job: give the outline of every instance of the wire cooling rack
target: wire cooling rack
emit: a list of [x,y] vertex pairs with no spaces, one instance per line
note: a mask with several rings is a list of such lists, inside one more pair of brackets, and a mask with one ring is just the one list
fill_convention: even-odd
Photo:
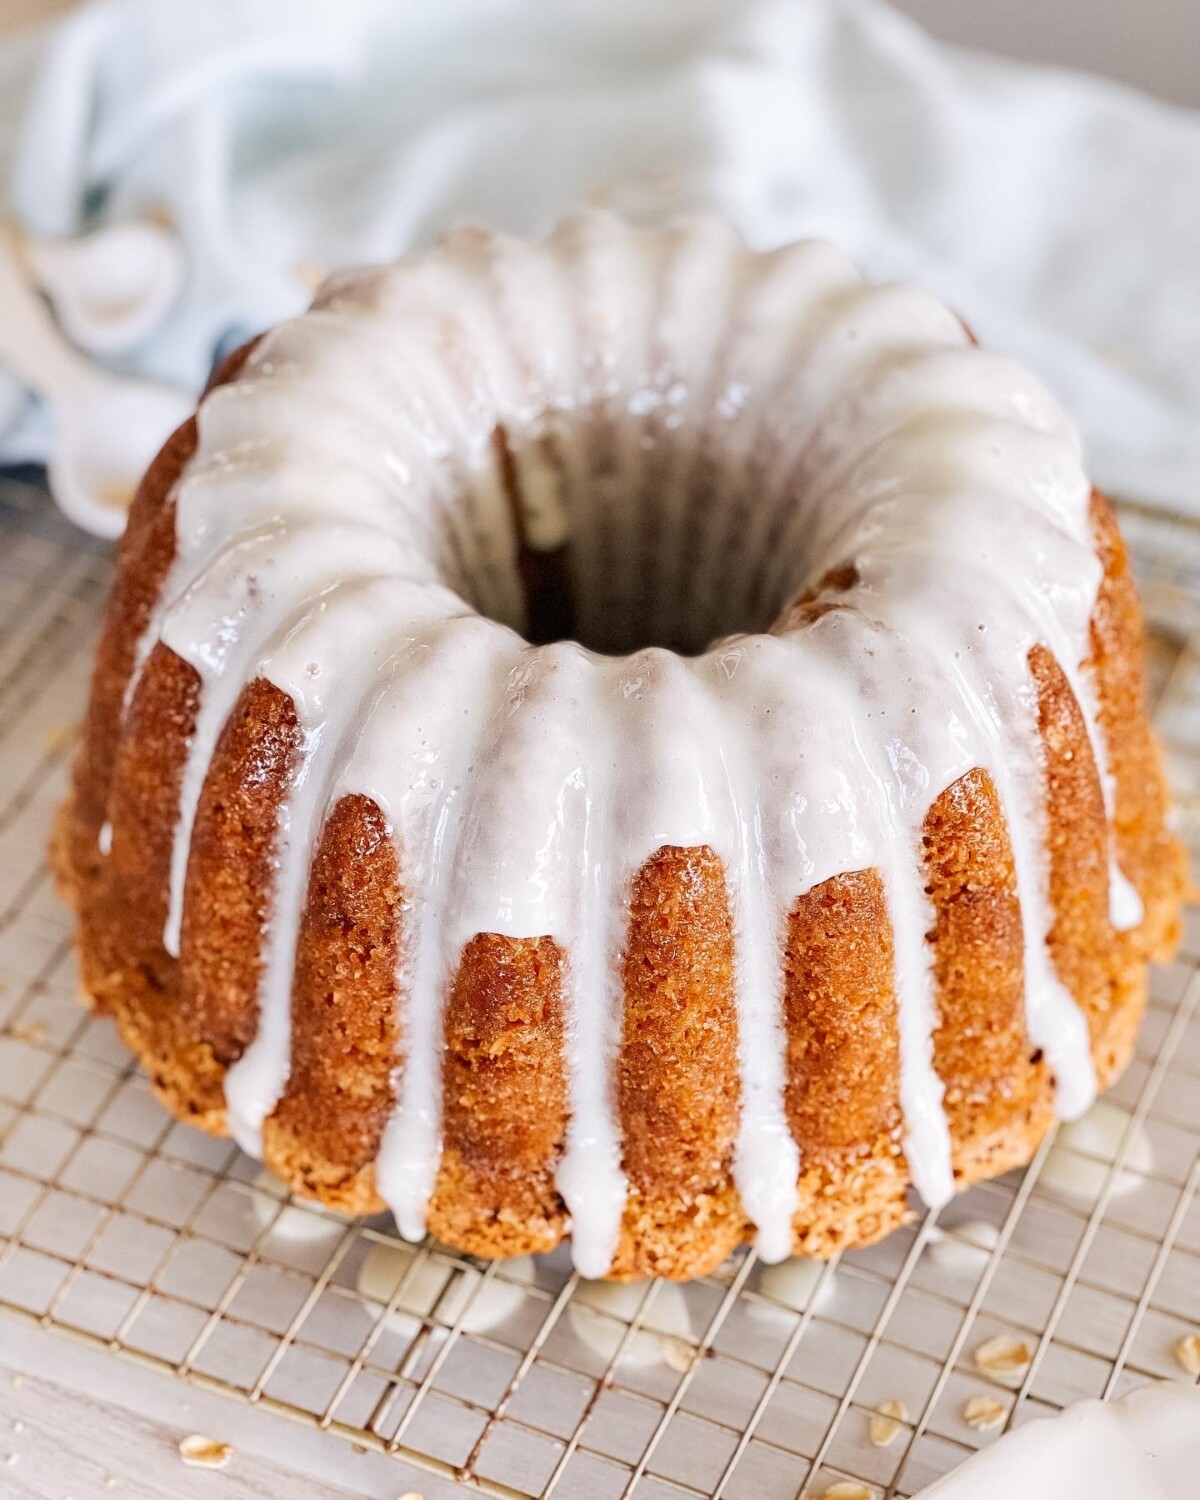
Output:
[[[431,1243],[417,1249],[399,1242],[387,1219],[350,1222],[289,1198],[233,1147],[175,1123],[158,1107],[107,1023],[79,1009],[66,912],[56,899],[43,856],[54,810],[62,797],[111,561],[57,518],[37,488],[0,487],[0,1310],[419,1463],[493,1496],[790,1499],[854,1479],[873,1496],[910,1496],[1010,1425],[1088,1396],[1116,1395],[1156,1377],[1184,1378],[1172,1349],[1200,1323],[1200,919],[1192,921],[1180,960],[1157,973],[1135,1061],[1089,1123],[1046,1143],[1029,1169],[983,1186],[866,1251],[768,1269],[743,1252],[702,1282],[607,1288],[578,1282],[564,1254],[489,1266]],[[1185,836],[1200,849],[1200,530],[1127,506],[1124,517],[1154,621],[1150,672]],[[997,1335],[1017,1341],[1016,1368],[989,1375],[976,1354]],[[887,1402],[892,1421],[870,1423]]]

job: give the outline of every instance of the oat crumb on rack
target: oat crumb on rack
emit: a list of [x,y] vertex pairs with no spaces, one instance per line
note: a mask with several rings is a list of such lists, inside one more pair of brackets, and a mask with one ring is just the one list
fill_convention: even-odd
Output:
[[902,1424],[908,1420],[907,1408],[902,1402],[894,1400],[885,1400],[877,1405],[869,1421],[869,1435],[871,1443],[876,1447],[888,1447],[902,1431]]
[[682,1340],[668,1336],[661,1339],[660,1344],[663,1362],[671,1369],[679,1373],[686,1373],[692,1366],[694,1359],[694,1350]]
[[1200,1333],[1191,1333],[1180,1338],[1174,1345],[1174,1355],[1181,1368],[1191,1375],[1200,1377]]
[[1007,1418],[1007,1409],[1003,1403],[990,1396],[979,1395],[969,1398],[963,1405],[963,1420],[975,1431],[990,1431],[1002,1425]]
[[999,1335],[986,1341],[975,1350],[974,1361],[980,1371],[1006,1384],[1019,1384],[1031,1365],[1033,1357],[1029,1344],[1024,1340],[1008,1335]]
[[76,737],[81,726],[76,722],[54,724],[48,727],[45,733],[45,746],[48,752],[53,754],[71,744]]
[[876,1492],[865,1485],[855,1481],[837,1481],[822,1492],[821,1500],[876,1500]]
[[199,1434],[194,1434],[180,1440],[178,1450],[183,1462],[189,1466],[219,1469],[223,1468],[228,1464],[233,1452],[231,1445]]

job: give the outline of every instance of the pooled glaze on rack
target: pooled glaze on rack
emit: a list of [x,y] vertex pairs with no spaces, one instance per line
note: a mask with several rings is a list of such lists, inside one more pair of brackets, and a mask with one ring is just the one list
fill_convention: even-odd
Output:
[[[443,998],[465,944],[478,933],[554,938],[566,952],[569,1132],[557,1175],[580,1271],[598,1277],[609,1267],[626,1195],[612,1074],[621,1023],[620,963],[632,878],[662,846],[710,846],[723,862],[732,902],[741,1094],[734,1180],[765,1259],[788,1255],[800,1160],[783,1108],[782,942],[795,900],[835,874],[877,867],[894,927],[905,1154],[919,1194],[934,1206],[952,1194],[951,1148],[932,1048],[935,1005],[920,845],[922,822],[939,793],[976,766],[991,774],[1006,817],[1022,911],[1028,1033],[1055,1074],[1059,1114],[1078,1116],[1096,1093],[1087,1024],[1049,959],[1042,767],[1028,652],[1043,644],[1063,667],[1085,717],[1107,800],[1112,797],[1093,693],[1082,669],[1100,577],[1076,432],[1044,389],[1019,367],[975,348],[958,320],[921,292],[865,285],[837,251],[814,241],[755,256],[715,220],[640,234],[603,215],[585,215],[538,245],[463,231],[428,258],[332,278],[308,314],[266,336],[238,378],[201,404],[198,447],[175,491],[176,561],[137,654],[163,641],[199,673],[201,689],[174,833],[166,948],[178,954],[192,824],[215,743],[245,683],[262,677],[293,699],[304,744],[281,814],[256,1037],[225,1078],[232,1129],[251,1152],[288,1079],[292,971],[312,852],[329,810],[349,792],[368,796],[386,816],[414,904],[406,916],[403,1062],[375,1181],[405,1236],[420,1237],[440,1154],[440,1059]],[[582,645],[526,643],[520,551],[566,548]],[[1141,903],[1114,865],[1110,885],[1114,925],[1136,926]]]

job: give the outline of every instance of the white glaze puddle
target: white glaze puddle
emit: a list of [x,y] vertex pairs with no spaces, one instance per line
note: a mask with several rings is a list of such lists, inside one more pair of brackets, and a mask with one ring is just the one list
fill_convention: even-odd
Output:
[[[1120,1153],[1130,1121],[1129,1113],[1111,1101],[1101,1099],[1080,1119],[1061,1125],[1037,1179],[1040,1187],[1084,1203],[1096,1203],[1103,1189],[1111,1167]],[[1111,1196],[1120,1197],[1136,1191],[1153,1167],[1153,1147],[1144,1127],[1139,1124],[1134,1130],[1121,1167],[1108,1190]]]
[[764,1268],[758,1280],[756,1290],[765,1301],[754,1298],[746,1300],[746,1311],[752,1321],[771,1326],[791,1326],[790,1312],[802,1313],[809,1309],[820,1310],[828,1304],[835,1290],[836,1270],[826,1274],[826,1262],[807,1257],[791,1257]]
[[[1027,658],[1036,643],[1048,646],[1076,686],[1103,769],[1103,748],[1082,667],[1099,578],[1077,434],[1047,393],[1017,366],[971,347],[959,322],[922,293],[867,287],[830,247],[808,243],[756,258],[707,220],[643,236],[603,216],[585,216],[536,246],[464,232],[425,260],[333,278],[309,315],[268,335],[238,380],[203,402],[198,450],[176,492],[177,558],[138,658],[160,637],[197,670],[203,684],[175,833],[166,945],[174,952],[186,927],[185,874],[194,814],[215,742],[245,682],[261,675],[294,699],[305,751],[282,814],[257,1037],[226,1080],[234,1134],[251,1151],[288,1075],[291,972],[312,847],[331,806],[347,792],[371,796],[387,817],[413,901],[402,976],[406,1059],[377,1166],[378,1186],[406,1237],[420,1238],[440,1151],[442,1003],[463,946],[478,932],[556,939],[566,950],[570,1127],[558,1174],[578,1268],[599,1277],[610,1265],[626,1191],[612,1077],[621,1028],[619,967],[632,877],[660,847],[710,845],[725,867],[737,939],[735,987],[742,1106],[734,1176],[765,1260],[788,1256],[800,1158],[784,1117],[781,944],[796,898],[836,874],[876,866],[883,876],[895,938],[906,1153],[914,1185],[931,1206],[951,1196],[949,1136],[932,1055],[933,996],[920,842],[923,819],[939,793],[976,765],[991,773],[1008,821],[1023,915],[1028,1029],[1056,1074],[1060,1114],[1082,1114],[1096,1092],[1086,1024],[1049,962],[1041,768]],[[503,425],[518,473],[523,534],[543,546],[568,541],[582,637],[616,652],[668,634],[697,656],[647,646],[624,656],[522,642],[517,525],[496,466],[495,429]],[[818,620],[778,634],[728,635],[747,623],[761,630],[806,586],[851,563],[858,583]],[[1113,913],[1126,923],[1138,913],[1118,880]]]
[[954,1226],[952,1231],[935,1226],[930,1232],[927,1254],[940,1273],[972,1286],[986,1268],[999,1241],[999,1230],[997,1226],[984,1220],[972,1220]]
[[607,1366],[621,1350],[619,1363],[625,1368],[647,1368],[660,1363],[678,1364],[689,1358],[695,1336],[684,1290],[676,1283],[658,1281],[637,1329],[621,1349],[628,1327],[639,1313],[650,1285],[647,1281],[623,1282],[581,1281],[567,1305],[567,1317],[573,1333]]
[[518,1257],[505,1262],[502,1273],[485,1279],[482,1272],[469,1268],[457,1268],[408,1248],[380,1241],[372,1245],[357,1273],[356,1290],[367,1302],[382,1310],[394,1301],[393,1316],[424,1318],[434,1316],[447,1327],[457,1324],[467,1333],[485,1334],[504,1324],[519,1311],[526,1298],[526,1288],[535,1284],[535,1263],[531,1257]]

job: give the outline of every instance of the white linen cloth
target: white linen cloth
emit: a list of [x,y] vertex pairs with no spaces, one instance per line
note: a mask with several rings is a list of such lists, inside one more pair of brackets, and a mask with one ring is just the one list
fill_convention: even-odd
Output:
[[1010,1431],[920,1494],[916,1500],[1008,1500],[1021,1495],[1032,1497],[1075,1495],[1087,1500],[1195,1500],[1200,1462],[1200,1390],[1183,1380],[1146,1384],[1116,1402],[1080,1401],[1054,1415],[1038,1418]]
[[[446,0],[420,5],[380,0],[93,0],[51,33],[27,106],[12,178],[11,207],[29,231],[67,237],[100,224],[166,213],[184,242],[187,270],[183,293],[122,367],[198,388],[219,348],[304,307],[319,268],[392,257],[462,220],[539,233],[581,202],[604,203],[643,223],[690,208],[724,212],[759,247],[814,233],[832,238],[876,278],[919,282],[955,306],[982,341],[1035,367],[1082,425],[1095,480],[1113,492],[1200,511],[1200,117],[1098,80],[942,48],[880,0]],[[9,389],[0,391],[0,458],[38,454],[46,436]],[[0,54],[0,96],[13,99],[17,64]]]

